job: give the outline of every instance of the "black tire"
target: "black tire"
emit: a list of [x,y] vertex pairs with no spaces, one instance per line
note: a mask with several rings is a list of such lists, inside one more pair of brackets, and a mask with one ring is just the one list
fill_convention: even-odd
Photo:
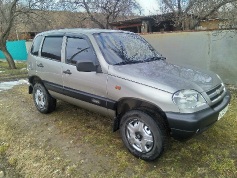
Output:
[[40,83],[36,83],[33,87],[33,97],[34,103],[39,112],[44,113],[44,114],[49,113],[55,110],[56,106],[56,102],[57,102],[48,92],[44,86]]
[[137,157],[144,160],[149,161],[155,160],[157,158],[162,154],[164,149],[167,137],[167,133],[163,124],[163,123],[159,122],[159,120],[163,119],[159,116],[161,118],[154,118],[142,111],[138,110],[132,110],[125,113],[125,114],[122,118],[120,124],[120,133],[122,137],[122,139],[125,145],[132,154]]

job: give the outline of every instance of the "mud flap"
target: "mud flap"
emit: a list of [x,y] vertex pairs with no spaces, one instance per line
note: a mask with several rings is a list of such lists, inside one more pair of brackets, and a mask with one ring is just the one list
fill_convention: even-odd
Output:
[[28,89],[29,94],[32,94],[33,90],[33,87],[30,85]]
[[117,131],[118,129],[119,131],[119,127],[120,121],[119,117],[115,117],[114,119],[113,126],[113,132]]

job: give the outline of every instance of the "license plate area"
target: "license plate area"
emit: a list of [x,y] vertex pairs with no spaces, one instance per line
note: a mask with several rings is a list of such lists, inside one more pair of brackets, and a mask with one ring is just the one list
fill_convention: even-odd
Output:
[[219,112],[218,120],[219,120],[225,115],[228,110],[228,106],[230,105],[227,105],[223,110]]

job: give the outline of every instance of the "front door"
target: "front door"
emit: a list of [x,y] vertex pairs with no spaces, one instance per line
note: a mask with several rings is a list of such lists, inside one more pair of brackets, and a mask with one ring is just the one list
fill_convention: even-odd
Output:
[[64,91],[65,95],[75,98],[98,107],[106,108],[107,102],[106,85],[107,79],[107,75],[102,72],[98,73],[99,72],[81,72],[77,71],[76,66],[76,62],[80,60],[91,59],[95,64],[98,63],[96,55],[92,46],[88,38],[84,36],[69,36],[66,38],[65,59],[65,63],[63,67],[63,77]]

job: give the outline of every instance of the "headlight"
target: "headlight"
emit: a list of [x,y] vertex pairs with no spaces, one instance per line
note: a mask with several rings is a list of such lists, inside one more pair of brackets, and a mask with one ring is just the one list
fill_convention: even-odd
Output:
[[182,90],[175,93],[174,92],[173,98],[173,102],[181,109],[190,109],[199,107],[204,105],[206,102],[202,95],[196,91],[194,90]]

